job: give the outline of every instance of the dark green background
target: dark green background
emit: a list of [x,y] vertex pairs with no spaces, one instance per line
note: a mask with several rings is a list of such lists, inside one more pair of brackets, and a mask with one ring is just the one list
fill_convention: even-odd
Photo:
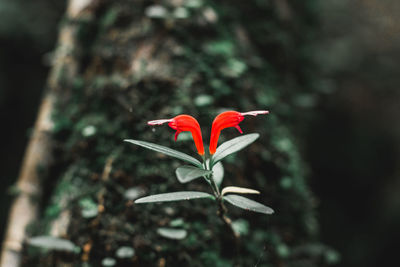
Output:
[[[301,152],[311,171],[311,187],[319,199],[318,214],[320,222],[322,242],[337,249],[343,258],[340,266],[389,266],[395,261],[400,238],[398,228],[400,224],[400,191],[399,170],[400,162],[399,89],[399,24],[395,19],[399,6],[395,1],[355,1],[348,5],[345,1],[311,1],[317,11],[319,23],[315,25],[314,48],[309,56],[315,58],[320,70],[316,75],[320,88],[326,92],[316,99],[299,99],[299,103],[306,105],[313,102],[312,112],[307,111],[308,117],[306,123],[302,121],[294,122],[294,132],[301,143]],[[33,125],[48,71],[46,56],[54,48],[59,22],[64,11],[64,5],[58,1],[43,0],[32,3],[20,0],[1,0],[0,6],[0,110],[2,147],[0,157],[3,184],[1,194],[0,229],[4,229],[10,198],[6,191],[15,181],[29,134],[29,130]],[[310,14],[296,14],[304,17]]]

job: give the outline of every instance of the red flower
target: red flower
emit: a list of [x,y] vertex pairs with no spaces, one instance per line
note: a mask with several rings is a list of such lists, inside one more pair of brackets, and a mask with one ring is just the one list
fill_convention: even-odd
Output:
[[243,133],[240,127],[239,128],[239,124],[244,118],[244,116],[249,115],[256,116],[260,114],[267,114],[270,112],[266,110],[262,110],[258,111],[253,111],[242,113],[235,111],[227,111],[220,114],[214,119],[212,126],[210,142],[209,151],[212,156],[216,151],[217,146],[220,133],[223,129],[230,127],[235,127],[241,134]]
[[190,131],[196,146],[198,152],[202,157],[204,154],[204,148],[203,144],[201,131],[200,126],[197,120],[191,116],[187,115],[179,115],[171,119],[165,119],[149,121],[147,125],[161,125],[168,122],[168,124],[172,129],[176,130],[175,137],[176,142],[178,135],[182,132],[186,131]]

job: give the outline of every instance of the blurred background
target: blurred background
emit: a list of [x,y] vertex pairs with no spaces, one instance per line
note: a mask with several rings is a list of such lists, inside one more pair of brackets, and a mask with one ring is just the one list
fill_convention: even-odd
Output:
[[16,181],[30,133],[37,115],[37,112],[45,86],[49,68],[45,57],[53,50],[57,36],[58,26],[65,7],[64,1],[57,1],[41,0],[30,2],[20,0],[0,0],[0,7],[0,117],[2,128],[0,133],[2,144],[0,152],[1,178],[2,183],[0,196],[1,200],[0,217],[0,234],[2,239],[8,213],[11,197],[12,186]]
[[[340,266],[391,266],[398,260],[396,252],[400,246],[400,126],[398,122],[400,113],[400,66],[400,23],[397,18],[400,13],[400,2],[393,0],[380,1],[376,0],[327,0],[318,2],[319,23],[316,29],[313,57],[321,72],[321,88],[325,93],[315,100],[314,112],[306,123],[298,122],[297,136],[301,143],[301,152],[310,170],[311,187],[318,200],[318,215],[321,231],[321,241],[337,250],[341,256]],[[0,155],[2,184],[1,189],[0,229],[2,237],[11,200],[10,191],[18,176],[19,168],[45,85],[49,68],[46,62],[55,45],[58,28],[64,12],[65,2],[56,0],[39,0],[32,2],[20,0],[0,0],[0,116],[2,128],[0,133],[2,142]]]

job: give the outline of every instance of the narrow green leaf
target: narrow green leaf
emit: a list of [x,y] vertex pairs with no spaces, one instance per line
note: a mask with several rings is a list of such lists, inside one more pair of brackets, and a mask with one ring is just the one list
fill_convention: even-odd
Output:
[[212,171],[199,168],[191,166],[186,165],[179,167],[176,170],[176,175],[180,183],[186,183],[191,181],[195,179],[203,176],[208,175],[212,173]]
[[179,159],[190,163],[198,167],[202,166],[201,162],[196,159],[193,157],[186,154],[170,148],[156,144],[138,140],[128,139],[124,140],[124,141],[152,150],[165,154],[169,156],[174,157]]
[[260,192],[256,190],[247,188],[233,186],[229,186],[222,189],[221,194],[223,196],[226,194],[232,193],[245,194],[260,194]]
[[240,150],[254,142],[259,136],[259,134],[257,133],[251,133],[253,134],[249,134],[237,137],[225,142],[219,146],[218,147],[215,153],[212,158],[213,165],[220,161],[227,156],[236,152]]
[[[215,182],[218,186],[219,188],[222,183],[224,176],[224,170],[223,166],[221,162],[219,162],[212,166],[213,178]],[[210,161],[208,158],[206,161],[207,166],[209,166],[210,162]]]
[[251,211],[256,212],[267,214],[272,214],[274,213],[273,209],[255,201],[238,195],[234,195],[232,194],[230,195],[224,196],[223,199],[227,201],[231,204],[240,208]]
[[187,235],[187,231],[184,229],[165,228],[158,228],[157,231],[158,234],[166,238],[171,239],[181,240],[185,238]]
[[54,237],[52,236],[38,236],[28,239],[27,243],[32,246],[34,246],[47,249],[61,251],[65,251],[74,252],[76,248],[75,244],[68,240]]
[[179,191],[181,192],[176,192],[160,194],[147,196],[136,200],[135,203],[142,203],[161,202],[165,202],[176,201],[187,200],[203,198],[209,198],[214,199],[214,196],[204,192],[190,191]]
[[219,162],[212,167],[213,175],[214,180],[219,187],[221,186],[224,176],[224,170],[223,166],[221,162]]

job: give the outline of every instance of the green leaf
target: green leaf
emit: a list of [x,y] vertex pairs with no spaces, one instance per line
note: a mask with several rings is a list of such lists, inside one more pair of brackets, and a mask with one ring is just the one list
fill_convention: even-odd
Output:
[[213,174],[213,178],[216,183],[218,186],[219,187],[221,186],[224,176],[224,170],[223,166],[221,162],[217,162],[212,168]]
[[128,188],[124,193],[124,198],[128,199],[129,200],[133,200],[137,199],[142,196],[145,195],[145,190],[143,188],[139,187],[130,187],[132,188]]
[[226,194],[234,193],[243,194],[260,194],[260,192],[256,190],[247,188],[233,186],[229,186],[222,189],[221,194],[223,196]]
[[73,252],[75,251],[77,247],[76,248],[75,244],[68,240],[54,237],[52,236],[37,236],[29,239],[27,242],[29,245],[47,249],[61,251],[66,251]]
[[239,235],[247,235],[249,231],[249,222],[244,219],[237,219],[239,220],[232,221],[232,227],[235,232]]
[[136,140],[130,139],[125,139],[124,141],[152,150],[165,154],[169,156],[174,157],[179,159],[190,163],[198,167],[202,166],[201,162],[194,158],[186,154],[167,147],[156,144],[143,141]]
[[87,197],[79,200],[79,204],[81,207],[82,208],[81,213],[83,217],[89,219],[97,216],[98,214],[98,206],[91,198]]
[[187,235],[187,231],[184,229],[163,228],[158,228],[157,231],[158,234],[166,238],[180,240],[184,239]]
[[199,168],[191,166],[186,165],[179,167],[176,170],[176,175],[180,183],[186,183],[191,181],[195,179],[203,176],[208,175],[212,173],[212,171]]
[[184,225],[185,223],[183,219],[182,218],[178,218],[176,219],[175,219],[171,221],[170,220],[169,226],[174,227],[180,227]]
[[225,142],[222,144],[217,148],[215,153],[212,158],[212,164],[214,165],[218,162],[220,161],[227,156],[236,152],[240,150],[254,142],[259,136],[259,134],[257,133],[251,133],[253,134],[249,134],[237,137]]
[[134,248],[127,246],[123,246],[119,248],[118,249],[116,252],[116,257],[121,258],[130,258],[134,256],[135,255],[135,251]]
[[116,265],[116,261],[115,259],[110,257],[107,257],[103,259],[102,262],[102,266],[111,267]]
[[214,199],[214,196],[204,192],[190,191],[179,191],[181,192],[176,192],[168,193],[153,195],[141,198],[136,200],[135,203],[142,203],[161,202],[165,202],[176,201],[187,200],[203,198],[207,198]]
[[274,213],[273,209],[255,201],[238,195],[235,195],[231,194],[233,195],[228,195],[223,197],[223,199],[227,201],[231,204],[240,208],[251,211],[256,212],[267,214],[272,214]]

